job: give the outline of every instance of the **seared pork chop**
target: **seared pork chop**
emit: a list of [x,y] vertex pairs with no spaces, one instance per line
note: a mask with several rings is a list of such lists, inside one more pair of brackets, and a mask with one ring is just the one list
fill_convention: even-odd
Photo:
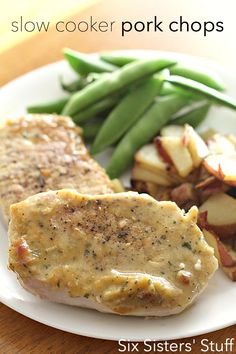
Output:
[[213,249],[209,247],[196,223],[198,210],[194,207],[186,214],[172,202],[159,202],[145,194],[141,195],[133,192],[102,195],[83,195],[71,190],[62,190],[38,194],[11,206],[11,220],[9,228],[10,249],[9,254],[9,266],[18,276],[23,286],[32,293],[53,301],[96,309],[100,311],[129,315],[143,315],[162,316],[179,313],[193,301],[202,291],[217,268],[217,263]]
[[0,201],[8,217],[10,205],[37,193],[50,190],[55,190],[63,188],[72,188],[77,190],[81,193],[97,194],[112,193],[112,189],[111,182],[103,169],[90,157],[81,137],[81,129],[75,126],[71,118],[53,115],[29,115],[15,120],[9,120],[0,127]]

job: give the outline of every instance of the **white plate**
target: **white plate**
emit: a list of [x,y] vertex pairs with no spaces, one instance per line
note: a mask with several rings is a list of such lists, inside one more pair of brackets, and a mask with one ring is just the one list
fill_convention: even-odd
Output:
[[[47,325],[73,333],[99,338],[112,340],[127,339],[138,341],[148,339],[161,340],[182,338],[201,334],[216,330],[236,323],[236,308],[235,304],[236,292],[236,284],[231,282],[219,269],[205,291],[195,304],[179,315],[166,318],[147,319],[141,318],[124,317],[116,315],[102,314],[95,311],[57,304],[41,300],[31,295],[21,288],[16,279],[15,275],[7,269],[7,233],[5,227],[0,223],[0,301],[22,314]],[[65,62],[57,62],[34,71],[15,80],[0,90],[0,116],[3,120],[6,116],[24,114],[27,105],[45,100],[52,99],[63,94],[59,87],[58,78],[61,74],[69,80],[74,77],[70,70]],[[202,128],[213,127],[223,132],[236,132],[236,113],[227,109],[215,108],[205,123]],[[230,72],[208,61],[183,55],[178,55],[181,60],[200,63],[207,67],[212,67],[219,72],[227,85],[229,93],[236,96],[236,73]],[[142,52],[145,56],[154,54],[152,52]],[[103,164],[105,160],[103,156],[101,160]]]

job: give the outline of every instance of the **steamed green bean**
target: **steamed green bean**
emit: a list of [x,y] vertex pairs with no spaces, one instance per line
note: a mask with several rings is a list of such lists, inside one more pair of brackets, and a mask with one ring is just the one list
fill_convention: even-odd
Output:
[[187,123],[188,124],[195,128],[203,122],[207,115],[209,111],[211,106],[209,102],[204,102],[203,104],[197,107],[191,109],[185,113],[179,115],[170,122],[172,124],[183,125]]
[[219,76],[215,73],[208,71],[210,70],[205,70],[201,68],[194,67],[194,66],[179,64],[178,64],[171,68],[170,69],[170,74],[184,77],[198,82],[210,87],[219,91],[223,91],[225,88],[223,83]]
[[63,111],[63,114],[68,115],[73,115],[79,112],[103,98],[119,91],[138,80],[146,77],[164,69],[164,68],[169,67],[175,64],[175,62],[168,60],[149,59],[149,60],[138,61],[133,63],[131,63],[122,68],[117,70],[112,73],[106,75],[92,83],[79,92],[72,95],[69,101],[66,105]]
[[[225,89],[224,85],[220,77],[214,72],[210,70],[200,67],[196,67],[196,65],[192,65],[183,63],[170,67],[170,72],[172,75],[176,75],[185,77],[196,81],[206,85],[217,90],[222,91]],[[107,62],[115,65],[121,67],[129,63],[142,59],[142,55],[137,53],[133,54],[123,54],[119,52],[105,52],[100,54],[100,58]],[[160,59],[161,55],[157,53],[155,57]],[[174,60],[178,61],[178,55]],[[152,58],[156,54],[152,55]]]
[[82,75],[86,75],[91,72],[98,72],[96,73],[105,72],[111,72],[117,69],[116,66],[113,65],[104,61],[97,57],[93,56],[90,54],[81,53],[68,48],[63,49],[63,53],[65,57],[70,65],[77,73]]
[[159,99],[155,102],[152,105],[135,125],[129,130],[116,147],[107,167],[107,173],[112,179],[120,176],[132,161],[135,153],[138,149],[147,143],[156,136],[159,131],[170,119],[170,118],[189,102],[186,97],[175,95],[170,96],[166,96]]
[[79,78],[67,84],[60,78],[60,82],[61,88],[69,93],[73,93],[85,87],[88,83],[87,84],[87,79],[83,77],[79,77]]
[[104,122],[95,140],[91,150],[93,154],[100,152],[109,146],[117,142],[131,126],[135,124],[141,116],[151,104],[156,96],[158,95],[161,89],[163,81],[155,77],[152,77],[125,96],[116,107],[112,110],[110,114]]
[[166,81],[172,84],[185,89],[188,89],[193,92],[199,95],[200,96],[205,97],[214,102],[226,107],[233,108],[231,109],[236,109],[236,100],[218,91],[196,81],[182,77],[173,75],[172,75],[168,77],[167,76]]
[[103,122],[101,121],[97,121],[95,122],[90,122],[89,124],[83,125],[81,126],[83,131],[83,136],[85,140],[90,140],[94,139],[101,127]]
[[122,52],[116,51],[118,52],[114,52],[110,51],[112,52],[103,52],[100,54],[100,58],[106,62],[116,66],[121,67],[134,61],[143,59],[143,57],[142,55],[134,54],[122,54]]
[[95,103],[86,109],[80,112],[73,116],[72,117],[73,121],[77,124],[79,124],[83,122],[85,122],[92,118],[96,118],[99,114],[107,111],[116,105],[117,102],[119,101],[120,97],[119,95],[112,95],[114,96],[109,96]]
[[27,112],[30,113],[49,113],[47,114],[53,113],[60,114],[68,101],[69,101],[69,97],[65,97],[65,98],[58,99],[54,101],[49,101],[44,103],[32,105],[27,107]]

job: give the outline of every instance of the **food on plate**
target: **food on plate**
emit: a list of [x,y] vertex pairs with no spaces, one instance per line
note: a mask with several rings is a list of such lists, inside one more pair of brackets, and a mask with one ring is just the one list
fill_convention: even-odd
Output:
[[179,111],[186,103],[186,97],[175,95],[169,95],[171,96],[162,97],[154,103],[151,106],[140,119],[126,134],[119,142],[109,162],[106,170],[110,178],[115,178],[121,175],[130,164],[132,163],[135,152],[144,145],[150,142],[160,130],[168,121],[172,115]]
[[73,120],[76,124],[80,124],[88,121],[88,120],[92,119],[97,116],[99,120],[101,114],[107,113],[107,111],[115,106],[123,96],[122,94],[119,95],[114,95],[110,97],[107,97],[95,103],[77,114],[73,116]]
[[170,191],[170,197],[169,199],[173,201],[181,208],[183,208],[187,210],[191,208],[192,206],[200,204],[199,203],[199,197],[197,192],[192,183],[186,182],[185,182],[174,188]]
[[[143,145],[150,142],[163,126],[170,124],[179,125],[188,124],[195,128],[207,117],[210,107],[216,104],[236,110],[236,101],[222,92],[225,87],[218,75],[208,69],[180,62],[178,56],[164,57],[157,52],[144,58],[140,55],[112,52],[95,55],[84,54],[70,49],[64,49],[64,56],[77,75],[75,80],[67,84],[60,77],[60,84],[63,90],[67,92],[67,97],[58,100],[28,107],[29,112],[49,113],[53,112],[71,116],[76,124],[95,124],[96,128],[91,133],[84,135],[86,141],[91,142],[91,136],[94,140],[91,149],[92,153],[96,154],[109,147],[116,146],[107,167],[108,174],[114,178],[118,178],[132,162],[136,151]],[[206,147],[194,130],[190,130],[189,151],[192,157],[194,168],[201,163],[202,156],[206,153]],[[156,116],[156,125],[149,124],[144,128],[143,123],[150,114]],[[141,142],[137,145],[137,129],[143,129],[144,136]],[[174,109],[171,101],[173,97],[183,102]],[[171,109],[165,109],[168,100],[170,100]],[[85,132],[89,129],[85,125]]]
[[231,243],[223,243],[219,238],[214,232],[215,231],[203,229],[203,233],[206,240],[209,245],[214,248],[215,254],[218,260],[221,267],[221,268],[225,273],[232,281],[236,281],[236,250],[234,250],[230,244]]
[[227,184],[234,186],[236,186],[236,150],[234,153],[227,155],[229,154],[212,154],[208,156],[204,159],[204,165],[208,172],[212,174]]
[[95,73],[110,72],[111,72],[117,69],[117,67],[98,58],[90,55],[78,52],[68,48],[63,49],[63,53],[71,67],[79,74],[81,75],[85,75],[91,72]]
[[183,137],[185,132],[185,130],[184,126],[174,125],[170,124],[172,125],[168,125],[161,129],[160,134],[160,136],[165,137]]
[[196,168],[200,166],[204,157],[205,157],[210,153],[206,144],[203,140],[191,126],[187,125],[185,125],[185,133],[186,144],[190,153],[193,162],[193,166]]
[[131,182],[132,190],[137,191],[139,191],[139,193],[146,193],[150,195],[159,201],[163,201],[170,200],[170,195],[172,188],[170,187],[166,187],[159,184],[157,184],[153,182],[147,182],[141,179],[140,180],[136,179],[131,179]]
[[225,94],[214,89],[208,86],[201,83],[182,76],[172,75],[171,75],[165,80],[168,82],[174,85],[179,86],[186,89],[191,90],[195,93],[203,96],[210,100],[212,102],[235,110],[236,108],[236,100],[230,97]]
[[[206,85],[222,92],[226,88],[220,77],[214,72],[208,69],[205,69],[199,66],[182,63],[178,63],[170,69],[171,74],[186,77]],[[127,64],[136,60],[141,60],[142,56],[135,54],[131,55],[123,53],[122,54],[118,51],[116,52],[105,52],[100,54],[100,58],[109,63],[118,67],[123,66]],[[160,53],[156,53],[156,57],[160,57]]]
[[103,122],[98,121],[94,121],[87,124],[81,124],[83,138],[88,142],[94,141],[93,140],[96,136],[101,127],[102,123]]
[[231,237],[236,235],[236,199],[224,193],[219,193],[211,195],[199,208],[200,216],[202,212],[206,218],[205,223],[205,228],[213,231],[222,239]]
[[[30,112],[54,112],[70,115],[76,124],[80,124],[83,130],[85,139],[91,143],[91,153],[96,154],[110,147],[114,147],[106,168],[109,178],[118,178],[134,162],[131,178],[132,188],[140,192],[146,192],[158,200],[168,199],[174,202],[180,207],[188,210],[194,205],[200,207],[199,225],[210,231],[215,232],[221,243],[236,243],[236,235],[233,217],[219,212],[224,205],[233,210],[236,196],[236,171],[235,167],[236,153],[236,139],[233,134],[223,135],[211,130],[200,135],[194,129],[206,118],[212,105],[221,105],[236,110],[236,101],[224,93],[225,85],[217,75],[209,70],[179,61],[178,57],[167,58],[157,53],[145,59],[139,55],[113,52],[90,55],[77,52],[66,48],[63,53],[69,64],[76,73],[76,79],[70,83],[66,83],[60,78],[61,87],[67,92],[67,96],[53,102],[29,107]],[[125,189],[118,181],[112,183],[101,169],[104,179],[104,193],[121,192]],[[97,183],[102,183],[100,177],[90,184],[91,178],[84,177],[85,186],[89,180],[88,194],[92,183],[99,194],[103,193]],[[63,182],[49,188],[71,187]],[[27,196],[40,190],[32,189]],[[7,209],[15,199],[9,199]],[[218,212],[216,204],[222,205]],[[10,196],[16,195],[15,190]],[[75,187],[80,192],[85,192]],[[7,199],[4,195],[3,202]]]
[[177,115],[176,117],[172,119],[171,123],[175,125],[180,125],[189,124],[194,128],[195,128],[203,122],[207,116],[209,112],[211,105],[207,102],[202,102],[201,104],[196,107],[191,108],[186,112]]
[[[211,142],[221,142],[224,147],[230,146],[225,141],[227,137],[218,133],[212,132],[206,134],[206,142],[190,125],[186,124],[183,126],[169,125],[160,130],[160,135],[155,138],[153,143],[145,145],[135,153],[135,162],[132,175],[132,180],[138,180],[148,182],[152,182],[164,186],[171,186],[176,188],[176,191],[182,190],[186,192],[186,186],[191,183],[198,198],[192,201],[198,200],[199,207],[207,198],[213,194],[225,192],[227,193],[231,191],[231,185],[234,186],[234,182],[233,163],[225,163],[221,165],[217,164],[219,159],[225,162],[230,161],[234,156],[231,149],[224,148],[225,153],[216,153],[215,146],[213,154],[208,145]],[[133,175],[143,175],[138,173],[139,167],[157,174],[150,179],[151,175],[149,173],[144,176],[136,177]],[[180,193],[180,199],[183,195],[183,200],[178,205],[182,206],[185,201],[184,194]],[[232,175],[228,171],[231,168]],[[158,182],[160,176],[162,181]],[[182,187],[180,189],[175,187]]]
[[214,89],[219,91],[223,91],[225,90],[225,86],[220,77],[215,73],[210,71],[211,70],[201,68],[197,66],[189,65],[178,64],[171,68],[170,67],[170,71],[171,75],[175,75],[187,78],[203,84]]
[[136,163],[133,169],[132,170],[132,180],[135,181],[147,181],[158,185],[165,186],[170,186],[174,183],[173,182],[168,176],[163,175],[145,167],[146,166],[140,163]]
[[[199,167],[204,157],[205,157],[210,153],[206,144],[196,131],[188,123],[183,126],[175,125],[170,125],[163,128],[160,133],[161,136],[160,141],[162,137],[170,139],[174,137],[182,140],[183,147],[180,147],[180,154],[183,154],[183,152],[186,148],[188,151],[188,155],[190,154],[192,161],[193,167]],[[169,147],[170,155],[174,149]],[[186,163],[184,157],[183,159]]]
[[[178,59],[156,56],[145,58],[113,53],[91,55],[80,53],[66,48],[63,53],[67,61],[76,74],[75,80],[69,83],[60,78],[60,84],[66,95],[54,101],[28,106],[28,112],[45,114],[36,114],[8,121],[0,127],[1,144],[0,153],[0,201],[9,222],[9,268],[16,273],[23,287],[31,293],[52,301],[123,315],[146,316],[165,316],[180,313],[194,301],[204,289],[219,265],[231,280],[236,281],[236,149],[236,137],[232,134],[224,135],[211,130],[201,135],[194,130],[206,118],[211,107],[216,104],[236,110],[236,101],[223,92],[225,87],[218,76],[208,70],[181,63]],[[82,140],[82,134],[94,155],[111,147],[111,157],[106,167],[107,174],[91,157]],[[124,187],[118,179],[134,161],[131,176],[131,187]]]
[[112,193],[112,184],[105,172],[90,156],[85,146],[81,137],[81,129],[75,126],[71,118],[53,115],[28,115],[18,119],[6,121],[0,128],[0,137],[1,141],[0,154],[0,200],[6,215],[8,216],[10,205],[26,198],[34,194],[52,189],[69,188],[77,189],[81,193],[99,194]]
[[[210,235],[209,239],[214,241],[213,246],[220,244],[220,255],[225,250],[220,265],[227,268],[225,272],[232,280],[236,280],[236,277],[233,275],[235,264],[231,270],[225,264],[225,260],[229,259],[224,254],[231,252],[236,243],[236,182],[234,168],[236,152],[233,143],[233,135],[229,136],[220,134],[213,131],[208,131],[200,136],[190,125],[186,124],[182,126],[170,125],[165,127],[160,131],[160,135],[155,138],[152,144],[144,145],[135,155],[135,162],[132,170],[131,181],[133,190],[143,193],[148,193],[159,201],[170,200],[174,202],[181,208],[188,210],[194,205],[198,206],[200,211],[198,220],[198,224],[200,228],[214,235],[214,237]],[[186,151],[189,152],[187,159]]]
[[193,162],[189,150],[184,141],[182,137],[170,136],[163,136],[165,137],[160,137],[155,140],[157,148],[160,154],[167,163],[173,164],[181,177],[186,177],[192,171],[193,167]]
[[231,191],[230,190],[230,187],[225,184],[214,176],[206,176],[206,178],[201,180],[199,183],[195,184],[195,188],[198,193],[200,198],[200,203],[197,205],[200,205],[212,195],[214,195],[218,193],[227,192]]
[[45,113],[45,112],[49,114],[51,113],[54,114],[60,114],[60,113],[68,101],[69,99],[69,97],[63,97],[63,98],[55,100],[56,101],[51,101],[36,105],[28,106],[27,111],[31,114],[37,113],[38,114]]
[[137,62],[131,63],[126,66],[107,75],[106,75],[87,86],[82,90],[72,95],[69,101],[64,108],[61,114],[68,115],[73,115],[79,112],[101,99],[107,96],[117,92],[124,89],[129,85],[134,83],[141,79],[143,79],[155,73],[171,66],[175,64],[175,62],[167,59],[148,59],[146,60],[141,60]]
[[209,247],[196,223],[197,219],[197,208],[193,208],[186,214],[172,202],[158,202],[150,196],[131,192],[101,195],[84,195],[71,190],[62,190],[38,194],[11,206],[11,220],[9,228],[10,247],[9,254],[9,266],[17,274],[22,285],[32,293],[53,301],[97,309],[97,310],[125,315],[141,315],[164,316],[181,312],[201,293],[217,268],[217,261],[213,253],[213,249]]
[[156,77],[152,77],[145,81],[142,85],[139,85],[122,99],[121,100],[108,116],[98,133],[93,143],[91,152],[95,154],[102,151],[106,148],[117,142],[129,129],[133,125],[137,122],[140,117],[152,103],[154,99],[159,93],[161,89],[162,85],[162,81]]
[[[148,172],[152,172],[155,176],[154,178],[157,184],[166,185],[175,185],[181,182],[181,177],[177,173],[173,167],[166,163],[153,144],[146,144],[136,153],[135,158],[136,163],[134,166],[132,173],[132,179],[140,179],[135,176],[140,168]],[[163,183],[157,182],[160,177],[163,181]],[[169,170],[172,169],[171,175]]]
[[211,154],[231,154],[235,152],[235,147],[234,145],[227,136],[224,136],[218,133],[216,133],[210,137],[206,140],[209,151],[208,155]]
[[[98,78],[95,76],[94,78],[95,73],[93,76],[89,75],[86,77],[78,75],[78,77],[74,80],[72,82],[66,83],[62,77],[60,77],[60,83],[61,87],[65,92],[72,93],[79,90],[83,88],[92,81]],[[99,75],[98,73],[97,75]]]

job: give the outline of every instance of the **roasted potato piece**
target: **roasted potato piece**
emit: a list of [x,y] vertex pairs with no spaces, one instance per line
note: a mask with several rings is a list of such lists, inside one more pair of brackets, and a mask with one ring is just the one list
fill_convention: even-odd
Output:
[[150,195],[159,201],[170,200],[170,194],[172,189],[170,187],[166,187],[149,182],[136,180],[131,180],[132,189],[140,193],[146,193]]
[[210,173],[227,184],[234,186],[236,186],[236,152],[234,153],[229,155],[225,154],[214,154],[207,156],[204,160],[204,166],[208,171]]
[[183,209],[187,210],[194,205],[198,205],[198,196],[194,187],[191,183],[184,183],[176,187],[171,191],[170,196],[172,201],[176,202],[176,204],[181,208],[185,208]]
[[166,137],[159,137],[155,139],[156,146],[159,153],[163,158],[165,162],[172,164],[176,169],[181,177],[187,177],[193,169],[193,162],[189,151],[182,137],[170,137],[164,136]]
[[236,235],[236,200],[230,196],[224,193],[219,193],[209,197],[199,208],[200,216],[203,221],[203,215],[205,218],[205,223],[204,227],[209,230],[213,231],[222,239],[230,238],[231,236]]
[[207,145],[209,150],[209,154],[231,154],[235,152],[235,147],[233,143],[225,136],[218,133],[215,134],[207,140]]

